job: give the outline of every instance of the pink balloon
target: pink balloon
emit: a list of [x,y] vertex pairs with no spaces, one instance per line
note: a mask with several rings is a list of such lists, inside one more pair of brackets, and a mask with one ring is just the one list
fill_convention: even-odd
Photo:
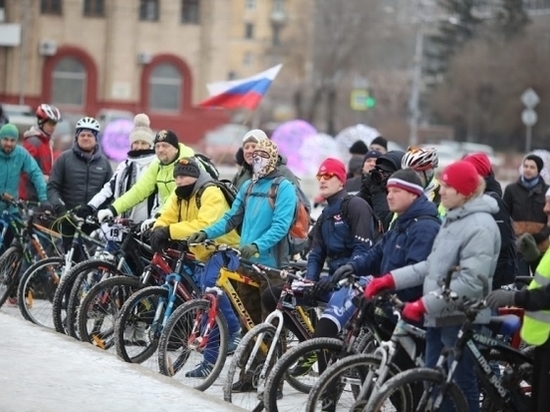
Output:
[[273,133],[272,137],[272,141],[276,143],[279,149],[279,153],[287,158],[287,166],[295,173],[301,175],[307,174],[308,168],[306,164],[307,159],[303,159],[300,155],[300,149],[304,141],[308,138],[317,134],[317,130],[312,125],[305,121],[301,120],[293,120],[284,123],[277,127]]
[[109,158],[119,162],[125,160],[127,157],[127,153],[130,149],[129,135],[134,126],[133,121],[126,119],[119,119],[111,122],[106,126],[101,138],[101,145],[104,152]]

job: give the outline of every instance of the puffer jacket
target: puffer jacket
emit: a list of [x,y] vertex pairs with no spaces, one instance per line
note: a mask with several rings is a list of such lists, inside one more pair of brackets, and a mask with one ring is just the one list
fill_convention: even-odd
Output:
[[157,158],[153,160],[145,172],[133,187],[113,202],[111,206],[115,215],[121,214],[137,205],[145,200],[156,191],[161,209],[176,187],[173,175],[175,163],[183,157],[194,157],[194,150],[191,148],[179,143],[179,152],[177,158],[172,162],[168,164],[161,164]]
[[204,230],[208,237],[214,239],[237,228],[242,223],[240,246],[254,244],[258,247],[259,253],[258,262],[273,267],[283,267],[288,264],[289,246],[287,236],[293,220],[298,199],[294,185],[288,180],[284,179],[280,182],[273,208],[270,204],[268,195],[274,179],[282,175],[278,170],[253,183],[250,179],[242,185],[230,210],[217,222]]
[[[187,238],[190,235],[212,225],[223,217],[223,216],[230,208],[220,188],[213,186],[208,186],[203,189],[200,200],[200,210],[198,206],[197,194],[202,187],[213,181],[206,171],[202,171],[196,183],[191,196],[188,200],[178,198],[175,193],[170,196],[162,213],[156,220],[154,227],[168,227],[171,239],[179,240]],[[214,239],[219,243],[223,243],[235,247],[239,245],[239,236],[234,229],[228,233]],[[201,246],[192,248],[191,250],[199,260],[204,261],[212,254],[212,250],[209,250]]]
[[[365,254],[355,257],[350,263],[358,274],[364,276],[371,275],[378,276],[399,268],[426,260],[432,249],[435,238],[439,232],[440,226],[437,209],[433,202],[429,201],[426,196],[421,196],[414,201],[405,212],[397,217],[390,231],[386,232],[379,242]],[[402,301],[408,302],[418,299],[422,296],[422,285],[400,290],[397,294]]]
[[[8,193],[16,199],[19,199],[19,186],[21,174],[26,173],[29,177],[31,182],[36,189],[38,195],[37,197],[39,201],[47,201],[46,190],[46,183],[43,175],[37,163],[29,153],[22,147],[17,144],[11,153],[7,154],[0,149],[0,193]],[[0,211],[4,210],[6,206],[5,202],[0,202]]]
[[[233,178],[232,183],[238,191],[244,183],[252,178],[252,167],[247,163],[245,161],[242,167],[236,174]],[[286,165],[287,161],[284,156],[279,155],[279,159],[277,165],[277,169],[280,174],[292,182],[296,187],[300,187],[300,181],[294,174]]]
[[[22,145],[31,155],[37,162],[39,167],[46,178],[50,177],[53,161],[53,152],[51,142],[51,138],[43,132],[38,127],[34,126],[23,134],[23,138]],[[20,199],[34,201],[38,200],[36,191],[25,172],[22,176],[19,188],[19,195]]]
[[54,206],[57,213],[61,214],[68,210],[87,203],[93,198],[110,179],[113,173],[111,166],[108,160],[102,153],[98,145],[91,155],[81,152],[76,142],[71,149],[64,151],[54,163],[47,187],[48,200]]
[[[118,198],[132,188],[140,178],[151,163],[156,157],[154,150],[128,151],[128,159],[120,163],[111,179],[103,187],[87,204],[95,209]],[[122,214],[122,217],[130,219],[136,222],[140,222],[149,218],[156,203],[155,200],[156,196],[153,194],[142,202]]]
[[[492,277],[496,266],[501,244],[499,230],[492,214],[498,210],[497,201],[486,194],[472,199],[459,208],[449,210],[434,243],[431,253],[425,261],[391,271],[397,290],[423,285],[423,301],[426,309],[425,322],[426,326],[447,326],[463,323],[462,313],[456,310],[454,303],[449,303],[430,292],[440,291],[439,281],[443,281],[450,268],[457,266],[461,269],[453,274],[450,287],[458,296],[458,302],[464,298],[475,299],[484,298],[484,292],[491,291]],[[490,316],[490,309],[480,312],[475,323],[488,323]]]

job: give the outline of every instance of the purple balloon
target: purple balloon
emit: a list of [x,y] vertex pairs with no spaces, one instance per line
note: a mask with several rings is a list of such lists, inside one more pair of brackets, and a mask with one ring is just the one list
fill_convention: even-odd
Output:
[[127,157],[127,153],[130,149],[129,135],[134,126],[133,121],[126,119],[119,119],[111,122],[106,126],[101,139],[101,145],[104,152],[109,158],[119,162],[125,160]]
[[293,120],[284,123],[276,128],[272,135],[272,139],[278,146],[280,154],[283,155],[287,158],[287,165],[295,174],[303,175],[308,172],[308,168],[306,165],[307,159],[303,159],[300,155],[300,149],[303,142],[308,138],[317,134],[317,130],[312,125],[305,121],[301,120]]

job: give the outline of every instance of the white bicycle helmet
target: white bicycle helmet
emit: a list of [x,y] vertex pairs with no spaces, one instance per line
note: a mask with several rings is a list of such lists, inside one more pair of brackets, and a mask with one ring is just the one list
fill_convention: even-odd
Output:
[[98,133],[100,132],[100,125],[97,120],[91,117],[85,117],[81,119],[76,123],[76,130],[82,129],[86,129],[94,131]]
[[403,157],[401,163],[403,169],[412,169],[416,171],[425,171],[431,169],[435,169],[438,167],[439,161],[436,149],[434,148],[429,148],[409,147],[407,151]]
[[57,123],[61,121],[61,114],[58,108],[54,106],[46,104],[40,104],[37,109],[35,113],[39,124],[45,123],[46,121],[51,120]]

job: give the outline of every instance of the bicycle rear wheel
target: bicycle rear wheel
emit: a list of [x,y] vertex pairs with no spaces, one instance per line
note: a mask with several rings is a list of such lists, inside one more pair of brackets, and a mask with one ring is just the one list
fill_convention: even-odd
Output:
[[[177,376],[177,379],[186,385],[202,391],[211,386],[220,374],[227,356],[227,347],[229,336],[227,323],[222,313],[218,310],[214,320],[209,317],[210,304],[209,300],[193,300],[183,304],[172,314],[164,328],[159,342],[158,353],[159,371],[166,376]],[[188,376],[194,366],[203,363],[205,356],[214,361],[210,362],[211,370],[203,377]],[[214,325],[209,332],[205,332],[207,321],[213,321]],[[193,359],[191,368],[184,368],[191,357]],[[194,327],[197,334],[193,335]],[[206,345],[200,343],[207,341]]]
[[53,308],[53,299],[63,273],[65,266],[65,259],[61,257],[52,257],[35,263],[28,268],[20,279],[18,290],[18,296],[19,308],[23,317],[27,320],[35,324],[49,328],[54,328],[52,316]]
[[[394,404],[395,397],[406,388],[423,387],[424,391],[418,403],[411,411],[418,412],[452,411],[461,412],[468,412],[469,408],[465,397],[461,390],[454,382],[446,383],[446,376],[437,370],[428,368],[415,368],[400,373],[388,380],[372,395],[363,411],[376,412],[385,412],[401,412]],[[441,388],[444,388],[444,405],[439,404],[442,400],[440,394]]]

